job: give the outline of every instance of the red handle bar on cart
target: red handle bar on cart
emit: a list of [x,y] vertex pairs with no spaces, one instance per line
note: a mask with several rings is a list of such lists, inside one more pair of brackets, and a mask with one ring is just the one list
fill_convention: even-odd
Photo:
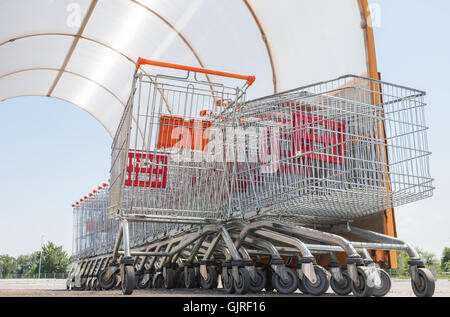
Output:
[[251,86],[255,80],[255,76],[232,73],[203,68],[184,65],[170,63],[151,60],[146,59],[139,57],[139,58],[136,64],[136,69],[139,69],[141,65],[151,65],[155,66],[175,69],[207,74],[238,79],[246,80],[248,85]]

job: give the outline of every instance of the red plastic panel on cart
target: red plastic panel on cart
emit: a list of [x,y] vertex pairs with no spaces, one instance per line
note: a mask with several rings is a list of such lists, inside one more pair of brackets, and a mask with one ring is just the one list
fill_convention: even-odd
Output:
[[208,142],[208,133],[207,129],[212,125],[211,121],[207,120],[190,119],[189,121],[185,121],[182,117],[172,116],[164,116],[166,115],[160,117],[160,124],[157,148],[160,149],[186,149],[203,151]]
[[[292,135],[293,139],[294,153],[308,153],[305,158],[309,159],[323,161],[328,163],[343,164],[343,157],[345,154],[345,123],[332,120],[324,120],[323,118],[316,116],[306,115],[302,113],[294,113],[293,118],[294,133]],[[321,136],[314,130],[319,130],[320,128]]]
[[125,186],[160,188],[166,188],[167,180],[167,171],[168,155],[156,155],[149,153],[129,152],[128,155],[127,178],[125,182]]

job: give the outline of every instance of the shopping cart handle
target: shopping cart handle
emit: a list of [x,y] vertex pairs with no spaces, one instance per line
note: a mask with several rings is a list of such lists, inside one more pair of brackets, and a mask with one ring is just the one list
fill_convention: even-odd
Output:
[[139,69],[141,65],[152,65],[154,66],[170,68],[195,72],[225,77],[228,77],[238,79],[246,80],[248,85],[251,86],[255,80],[255,76],[232,73],[203,68],[184,65],[170,63],[151,60],[146,59],[139,57],[139,58],[136,64],[136,69]]

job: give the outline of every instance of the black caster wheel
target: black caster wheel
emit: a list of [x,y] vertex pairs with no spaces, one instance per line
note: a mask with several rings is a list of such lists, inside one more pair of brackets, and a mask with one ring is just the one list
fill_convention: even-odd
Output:
[[285,281],[277,274],[273,274],[272,279],[272,283],[276,290],[281,294],[290,294],[295,292],[298,287],[298,278],[296,274],[291,268],[287,267],[285,269],[287,276],[287,280]]
[[[234,283],[232,274],[231,269],[227,269],[226,272],[222,271],[222,285],[224,289],[228,294],[232,294],[235,293]],[[227,281],[224,277],[224,274],[227,274]]]
[[197,269],[194,269],[195,273],[195,288],[201,288],[202,286],[201,287],[201,282],[202,276],[201,276],[199,268],[195,268]]
[[357,270],[358,278],[358,283],[352,282],[352,291],[355,297],[370,297],[373,295],[374,291],[374,286],[368,286],[367,284],[368,274],[366,269],[358,266]]
[[[309,293],[309,292],[305,287],[303,281],[302,283],[302,279],[299,279],[298,282],[298,288],[304,295],[308,295]],[[305,277],[303,276],[303,278],[307,278]]]
[[202,288],[207,289],[212,289],[217,288],[218,282],[218,274],[216,268],[212,266],[207,266],[207,277],[206,281],[200,274],[200,283]]
[[154,288],[153,282],[154,274],[149,274],[149,282],[148,287],[149,289]]
[[115,285],[116,287],[117,281],[117,277],[116,273],[113,273],[109,278],[108,280],[106,277],[107,269],[105,269],[100,272],[98,276],[98,279],[100,287],[104,290],[110,290],[114,288]]
[[188,268],[185,274],[186,274],[184,279],[185,287],[189,289],[196,288],[197,284],[195,270],[194,268]]
[[102,291],[103,290],[97,278],[97,291]]
[[265,271],[266,279],[266,283],[264,287],[264,289],[268,292],[273,292],[274,288],[272,281],[273,276],[274,274],[272,270],[268,269],[266,270]]
[[167,289],[172,289],[176,287],[177,281],[177,274],[176,270],[168,268],[166,270],[166,276],[164,279],[163,287]]
[[153,284],[153,288],[158,289],[159,289],[163,288],[164,282],[164,278],[162,274],[163,273],[158,273],[154,279]]
[[419,268],[417,274],[418,272],[418,279],[417,283],[413,281],[411,281],[412,286],[414,294],[418,297],[432,297],[434,293],[435,289],[435,282],[433,274],[427,269],[425,268]]
[[374,297],[383,297],[390,291],[392,284],[391,279],[389,275],[385,270],[379,269],[378,268],[379,275],[380,273],[381,284],[379,287],[375,287],[373,294]]
[[94,279],[92,283],[93,287],[92,289],[96,291],[99,291],[100,289],[99,284],[97,279]]
[[256,270],[255,280],[250,278],[249,292],[258,293],[263,290],[267,282],[266,280],[267,280],[265,272],[261,270]]
[[113,290],[121,290],[122,286],[122,281],[120,275],[120,273],[117,279],[117,283],[114,285]]
[[340,283],[336,281],[333,277],[331,277],[330,282],[331,287],[334,292],[338,295],[343,296],[349,295],[352,291],[352,281],[347,271],[343,271],[342,273],[342,277],[343,279]]
[[133,291],[135,288],[135,273],[134,266],[132,265],[125,265],[121,268],[122,292],[125,295],[131,295]]
[[322,295],[327,292],[328,289],[330,285],[330,283],[327,271],[322,267],[318,265],[314,265],[314,269],[316,276],[316,281],[317,282],[313,283],[305,277],[302,279],[303,287],[307,290],[308,294],[316,296],[318,296]]
[[136,285],[138,289],[144,289],[148,288],[150,283],[150,279],[146,279],[146,275],[144,274],[141,274],[137,275],[137,281]]
[[180,269],[177,273],[178,280],[177,281],[177,288],[185,288],[185,276],[184,269]]
[[248,270],[245,268],[240,268],[239,267],[238,272],[239,277],[238,282],[235,281],[234,285],[236,295],[237,294],[241,294],[239,295],[247,294],[249,290],[250,282],[251,279]]

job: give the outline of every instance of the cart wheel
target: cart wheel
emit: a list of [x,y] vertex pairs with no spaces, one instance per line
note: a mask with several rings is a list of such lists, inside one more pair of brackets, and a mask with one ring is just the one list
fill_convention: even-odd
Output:
[[120,274],[118,274],[117,283],[114,285],[113,290],[121,290],[122,286],[122,282],[120,276]]
[[153,283],[153,279],[154,275],[153,274],[149,274],[149,280],[148,287],[149,289],[154,288]]
[[319,296],[322,295],[327,292],[328,289],[330,285],[329,277],[327,271],[322,267],[318,265],[314,265],[314,269],[316,276],[316,281],[317,282],[313,283],[305,277],[302,279],[303,287],[307,292],[307,293],[315,296]]
[[163,287],[167,289],[171,289],[175,288],[177,281],[177,277],[176,270],[172,269],[167,269],[166,274],[166,278],[162,280],[164,281],[163,286]]
[[412,286],[414,294],[418,297],[432,297],[434,293],[435,289],[435,282],[434,278],[432,274],[428,269],[424,268],[419,268],[418,271],[418,283],[411,281]]
[[333,276],[331,277],[330,282],[331,287],[334,292],[338,295],[344,296],[349,295],[352,291],[352,281],[347,271],[343,271],[342,273],[342,277],[343,279],[340,283],[335,280]]
[[272,281],[272,280],[274,273],[269,269],[268,269],[264,272],[266,272],[266,283],[264,289],[268,292],[273,292],[274,288]]
[[99,274],[98,277],[99,284],[101,288],[105,290],[109,290],[113,288],[116,285],[117,281],[117,277],[116,273],[112,274],[109,279],[110,280],[106,280],[106,275],[107,269],[103,269]]
[[358,283],[354,283],[352,280],[352,291],[355,297],[368,297],[372,296],[375,288],[373,286],[371,287],[370,288],[367,284],[367,272],[364,268],[358,267],[357,269],[358,279]]
[[185,278],[184,269],[183,269],[177,272],[178,281],[177,282],[177,287],[179,288],[183,288],[187,287],[185,285]]
[[96,279],[94,279],[92,283],[92,288],[93,290],[98,291],[99,289],[98,280]]
[[378,270],[381,279],[381,283],[380,287],[375,287],[373,294],[374,297],[382,297],[384,296],[390,291],[392,283],[389,275],[385,270],[379,269]]
[[197,283],[196,282],[196,276],[194,268],[188,268],[187,270],[187,274],[185,277],[185,287],[189,289],[195,288]]
[[275,288],[279,293],[284,294],[290,294],[294,292],[298,287],[298,278],[295,272],[290,268],[286,267],[285,269],[288,277],[288,281],[283,281],[283,280],[279,275],[275,274],[273,274],[272,279],[272,283]]
[[222,273],[222,284],[224,289],[228,294],[232,294],[235,293],[234,283],[232,274],[230,269],[228,269],[227,272],[228,282],[224,279],[223,274],[225,273]]
[[194,269],[195,275],[195,288],[201,288],[201,281],[202,277],[199,270],[198,269]]
[[135,287],[135,273],[134,266],[132,265],[124,265],[122,272],[121,278],[122,282],[122,293],[125,295],[131,295]]
[[249,291],[251,292],[258,293],[265,287],[266,283],[266,275],[264,271],[260,270],[256,270],[256,274],[255,279],[256,280],[250,279]]
[[97,291],[102,291],[103,290],[98,279],[97,280]]
[[[302,279],[298,279],[298,288],[304,295],[308,295],[309,293],[309,292],[305,287],[303,281],[302,283]],[[304,278],[306,278],[305,276]]]
[[145,289],[149,287],[150,282],[149,278],[148,280],[144,282],[144,280],[145,274],[139,274],[137,277],[137,288],[140,289]]
[[163,275],[162,277],[162,273],[159,273],[156,277],[154,282],[153,287],[154,288],[158,289],[163,288],[164,280]]
[[236,294],[241,294],[239,295],[247,294],[249,290],[250,282],[251,279],[248,270],[245,268],[239,268],[238,271],[239,278],[237,284],[235,281],[234,286]]
[[207,289],[212,289],[217,288],[218,282],[218,274],[216,268],[215,268],[212,266],[207,266],[207,277],[206,281],[200,274],[200,283],[202,288]]

